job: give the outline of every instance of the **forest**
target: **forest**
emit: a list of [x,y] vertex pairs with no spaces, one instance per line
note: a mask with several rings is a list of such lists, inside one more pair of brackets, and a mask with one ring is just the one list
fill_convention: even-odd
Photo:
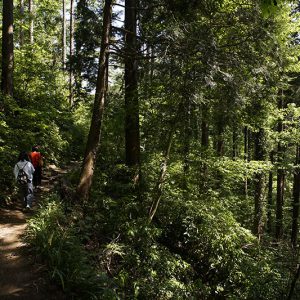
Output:
[[18,188],[12,172],[20,151],[30,151],[33,145],[40,145],[46,168],[52,163],[67,170],[53,190],[37,203],[37,210],[27,219],[26,242],[47,267],[49,279],[57,285],[69,299],[147,299],[151,300],[184,299],[300,299],[299,205],[300,197],[300,2],[295,0],[4,0],[0,2],[1,34],[0,151],[0,208],[5,208],[16,199]]

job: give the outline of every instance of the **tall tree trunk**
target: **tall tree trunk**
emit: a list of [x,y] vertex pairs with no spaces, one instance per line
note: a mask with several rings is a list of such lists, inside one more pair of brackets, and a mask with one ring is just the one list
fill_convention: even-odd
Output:
[[29,0],[29,8],[30,24],[30,29],[29,33],[30,39],[30,44],[33,44],[34,42],[34,9],[33,4],[34,6],[33,0]]
[[2,32],[2,67],[1,86],[1,90],[4,95],[8,95],[13,96],[13,77],[14,57],[13,34],[13,0],[7,0],[3,2],[3,9]]
[[183,169],[185,176],[188,172],[189,168],[189,160],[190,144],[192,131],[191,128],[191,99],[189,98],[187,99],[187,103],[185,106],[185,117],[184,132],[183,151],[184,161],[183,165]]
[[208,108],[206,105],[202,105],[201,120],[201,151],[202,161],[200,165],[199,182],[199,192],[201,193],[206,189],[206,185],[208,181],[207,178],[208,169],[208,165],[205,160],[207,157],[207,152],[209,145],[209,132],[208,117],[209,111],[208,113]]
[[[276,240],[278,240],[282,238],[283,232],[283,208],[284,198],[285,176],[285,171],[282,165],[283,161],[283,158],[285,149],[281,142],[279,140],[278,145],[277,162],[278,166],[277,175],[277,185],[276,206],[276,219],[275,234]],[[283,123],[280,119],[278,125],[278,132],[279,134],[283,132]],[[278,103],[278,107],[279,109],[283,109],[283,101],[282,97],[281,97]]]
[[297,269],[293,279],[291,285],[288,297],[287,296],[287,300],[292,300],[293,298],[294,292],[296,285],[297,282],[300,276],[300,264],[298,264],[297,267]]
[[25,13],[24,6],[24,0],[20,0],[20,33],[19,31],[20,44],[21,48],[24,44],[24,32],[23,28],[24,24],[24,17]]
[[209,140],[209,129],[207,120],[208,118],[208,108],[205,106],[203,106],[202,112],[201,129],[201,145],[204,151],[205,150],[208,148]]
[[[247,126],[245,126],[244,129],[244,159],[246,163],[249,161],[249,131]],[[244,190],[245,196],[247,199],[248,195],[248,177],[247,173],[246,173],[244,185]]]
[[140,147],[139,124],[139,112],[138,93],[137,89],[138,85],[137,74],[137,61],[136,57],[137,53],[136,30],[136,0],[125,0],[125,53],[125,118],[125,137],[126,159],[126,165],[138,169],[139,174],[140,156]]
[[112,0],[106,0],[105,3],[103,15],[103,26],[101,42],[101,47],[99,61],[99,66],[97,80],[96,91],[93,112],[89,134],[80,178],[75,199],[83,201],[89,200],[88,199],[91,186],[95,167],[96,157],[98,151],[101,134],[101,126],[103,117],[105,101],[107,90],[107,76],[108,70],[109,48],[112,13]]
[[[271,170],[269,171],[268,188],[268,193],[267,197],[268,201],[267,214],[267,228],[269,233],[273,232],[272,231],[273,225],[272,213],[273,203],[273,171]],[[274,160],[274,153],[275,152],[271,151],[270,156],[270,160],[273,166]]]
[[222,123],[220,122],[217,126],[217,135],[216,148],[217,154],[220,158],[221,157],[224,155],[224,138],[223,136],[224,132],[224,128]]
[[277,172],[277,186],[276,205],[276,221],[275,232],[275,236],[277,240],[281,239],[283,234],[283,213],[284,193],[285,177],[285,173],[281,166],[279,166],[279,168]]
[[245,125],[244,132],[244,142],[245,156],[245,160],[249,162],[252,160],[251,152],[252,148],[251,142],[252,140],[252,133],[251,129],[250,129],[246,126]]
[[237,129],[235,125],[233,125],[232,138],[232,158],[235,159],[237,158],[238,154],[238,138]]
[[245,126],[244,129],[244,157],[245,161],[249,161],[248,156],[249,148],[248,137],[248,133],[249,131],[247,126]]
[[151,45],[147,45],[146,43],[146,55],[144,75],[145,94],[145,98],[147,99],[151,98],[152,94],[152,90],[154,63],[154,59],[153,54],[154,56],[153,50]]
[[62,65],[64,71],[66,67],[66,0],[63,0],[63,10],[62,27]]
[[150,63],[150,87],[152,91],[152,85],[154,77],[155,61],[155,48],[152,44],[150,47],[150,56],[151,54]]
[[[255,176],[255,180],[254,209],[254,226],[253,231],[258,237],[260,241],[264,230],[264,213],[265,191],[266,177],[264,171],[259,171]],[[261,127],[255,135],[255,160],[264,162],[265,158],[265,132]]]
[[70,32],[69,51],[69,103],[72,108],[73,102],[73,57],[74,37],[74,0],[70,0]]
[[298,225],[299,215],[300,195],[300,167],[299,169],[300,161],[300,146],[298,145],[297,144],[296,151],[296,162],[295,160],[296,167],[294,173],[293,194],[293,201],[292,208],[293,206],[292,213],[292,227],[291,238],[291,242],[294,248],[298,247],[297,246],[298,240],[298,233],[299,223]]

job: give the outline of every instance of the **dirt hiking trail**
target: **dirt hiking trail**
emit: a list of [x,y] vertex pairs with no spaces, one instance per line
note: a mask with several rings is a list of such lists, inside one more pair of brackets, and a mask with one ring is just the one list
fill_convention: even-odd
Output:
[[32,211],[28,212],[23,212],[23,205],[20,199],[16,200],[10,204],[8,208],[0,208],[0,300],[20,299],[29,300],[37,300],[41,299],[46,300],[51,299],[60,300],[67,299],[60,289],[49,281],[46,267],[37,260],[28,247],[22,240],[27,224],[27,220],[34,212],[40,199],[46,196],[48,192],[52,190],[59,177],[63,174],[67,173],[67,171],[56,167],[55,165],[48,165],[43,174],[42,186],[40,190],[36,192]]

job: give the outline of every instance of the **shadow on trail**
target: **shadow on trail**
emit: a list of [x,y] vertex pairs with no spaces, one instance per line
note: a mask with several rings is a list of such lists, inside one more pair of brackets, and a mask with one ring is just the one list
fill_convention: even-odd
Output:
[[[0,209],[0,224],[9,224],[13,225],[18,224],[23,224],[27,222],[24,219],[23,213],[22,210],[23,208],[20,206],[19,208],[17,207],[12,208]],[[13,214],[11,214],[11,212],[13,209],[15,213]]]

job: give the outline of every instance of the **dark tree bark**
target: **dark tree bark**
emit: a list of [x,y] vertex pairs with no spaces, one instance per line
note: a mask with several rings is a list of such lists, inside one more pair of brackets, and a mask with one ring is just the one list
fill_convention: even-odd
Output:
[[[267,212],[267,228],[269,233],[273,232],[272,231],[273,225],[272,213],[273,203],[273,171],[271,170],[269,171],[268,188],[268,192],[267,199],[268,203]],[[274,162],[274,153],[275,152],[271,151],[270,156],[270,160],[273,165]]]
[[4,95],[8,95],[13,96],[13,79],[14,57],[13,34],[13,0],[7,0],[3,2],[3,9],[2,32],[2,67],[1,86],[1,90]]
[[293,206],[292,213],[292,227],[291,238],[291,242],[294,248],[298,247],[297,246],[298,240],[298,235],[299,223],[298,225],[299,215],[300,195],[300,167],[299,169],[300,161],[300,146],[298,145],[297,144],[296,151],[296,162],[295,160],[296,167],[294,173],[293,194],[293,199],[292,208]]
[[296,272],[292,281],[288,297],[287,296],[287,300],[292,300],[293,298],[294,293],[296,285],[297,282],[300,276],[300,264],[298,264]]
[[252,159],[251,154],[251,147],[252,133],[250,129],[246,126],[244,128],[244,157],[245,161],[249,161],[248,162]]
[[137,53],[136,30],[136,0],[125,0],[125,52],[125,102],[125,138],[126,160],[126,165],[138,169],[140,164],[140,146],[139,123],[139,112],[138,93],[137,89],[138,85],[137,72],[137,61],[136,57]]
[[[285,176],[285,172],[281,166],[278,167],[277,176],[277,185],[276,206],[276,221],[275,232],[275,236],[277,240],[281,239],[283,234],[283,210],[284,196]],[[278,155],[281,156],[281,147],[279,147],[279,150]],[[279,156],[278,162],[281,164],[282,160]]]
[[34,42],[34,11],[33,4],[34,6],[33,0],[29,0],[29,7],[30,23],[30,29],[29,33],[30,39],[30,43],[33,44]]
[[249,147],[248,146],[248,128],[246,125],[244,128],[244,157],[245,161],[249,161],[248,158]]
[[204,149],[207,149],[208,148],[209,138],[208,127],[208,123],[204,120],[202,120],[201,125],[201,144]]
[[183,170],[185,175],[188,173],[189,169],[189,162],[190,144],[192,132],[191,125],[191,100],[189,97],[185,106],[185,115],[184,132],[183,151],[184,161],[183,166]]
[[204,150],[205,150],[208,148],[209,140],[209,129],[207,120],[208,116],[208,111],[207,107],[204,106],[202,110],[201,130],[201,145]]
[[208,123],[209,119],[209,113],[208,109],[206,105],[202,105],[201,120],[201,147],[202,153],[201,155],[203,159],[200,165],[200,167],[199,186],[198,184],[199,192],[202,193],[205,189],[206,185],[208,181],[207,179],[208,167],[207,162],[206,164],[205,159],[207,156],[207,151],[209,147],[209,127]]
[[154,76],[155,60],[155,48],[154,46],[150,46],[150,53],[151,57],[150,62],[150,86],[152,86]]
[[23,31],[24,19],[25,12],[24,7],[24,0],[20,0],[20,19],[21,17],[20,24],[20,33],[19,31],[20,37],[19,35],[20,41],[20,46],[22,47],[24,44],[24,29]]
[[101,134],[101,128],[104,110],[105,101],[107,90],[107,77],[108,69],[109,47],[112,13],[112,0],[106,0],[105,3],[103,15],[103,29],[102,34],[100,55],[95,98],[91,123],[85,154],[83,162],[81,174],[75,198],[78,200],[84,201],[88,200],[90,190],[91,186],[95,167],[96,157],[98,151]]
[[[278,144],[277,159],[278,168],[277,173],[277,185],[276,206],[276,217],[275,234],[275,238],[278,240],[282,238],[283,232],[283,207],[284,199],[285,177],[285,171],[282,165],[285,148],[279,140]],[[279,134],[284,131],[283,130],[283,122],[279,119],[278,126],[278,132]],[[283,101],[282,97],[279,101],[278,106],[279,110],[283,108]]]
[[[244,129],[244,159],[246,163],[249,161],[249,131],[247,126],[245,126]],[[247,173],[246,176],[244,184],[244,190],[245,196],[247,199],[248,195],[248,182]]]
[[221,157],[224,155],[224,140],[223,135],[224,131],[223,124],[219,123],[217,127],[217,137],[216,148],[217,154],[220,158]]
[[66,67],[66,0],[63,0],[63,9],[62,28],[62,65],[64,71]]
[[[254,223],[253,232],[257,235],[260,241],[264,231],[264,198],[265,198],[264,194],[265,190],[266,178],[264,171],[259,171],[255,176],[254,183],[255,181],[254,204]],[[255,133],[255,160],[260,161],[264,161],[266,156],[265,145],[265,134],[264,129],[260,128],[259,132]]]
[[235,125],[233,125],[232,138],[232,158],[235,159],[238,157],[238,137],[237,130]]
[[74,0],[70,0],[70,32],[69,51],[69,103],[71,107],[73,104],[73,57],[74,37]]

